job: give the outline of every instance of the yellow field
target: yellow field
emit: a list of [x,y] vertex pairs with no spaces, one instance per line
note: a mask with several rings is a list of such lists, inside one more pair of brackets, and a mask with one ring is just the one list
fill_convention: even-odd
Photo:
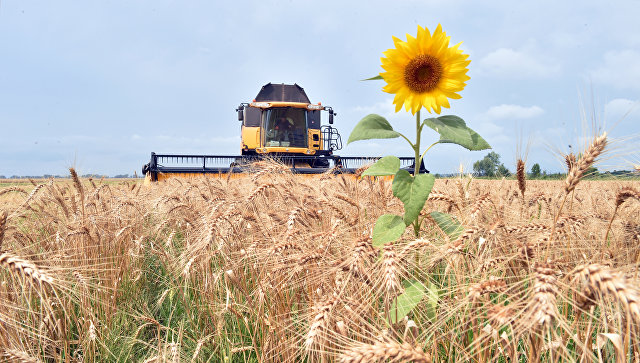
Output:
[[[419,239],[409,227],[401,240],[376,250],[371,243],[371,232],[378,215],[402,211],[402,203],[393,197],[389,181],[326,175],[316,179],[300,178],[283,171],[259,173],[247,178],[171,180],[147,186],[131,181],[110,184],[85,180],[0,187],[0,354],[14,361],[209,361],[257,362],[478,361],[640,361],[640,328],[640,196],[637,182],[609,181],[582,181],[567,195],[563,181],[527,181],[523,196],[516,180],[488,181],[467,177],[437,180],[424,211]],[[394,306],[402,293],[425,290],[412,309]],[[438,224],[429,214],[436,210],[453,216],[451,227]]]

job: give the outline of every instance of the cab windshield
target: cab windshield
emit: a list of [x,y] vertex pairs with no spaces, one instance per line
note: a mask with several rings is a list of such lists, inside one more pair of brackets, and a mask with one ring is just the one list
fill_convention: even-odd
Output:
[[295,147],[308,148],[306,113],[305,109],[286,107],[288,108],[274,108],[267,110],[263,122],[265,133],[265,141],[264,145],[267,147]]

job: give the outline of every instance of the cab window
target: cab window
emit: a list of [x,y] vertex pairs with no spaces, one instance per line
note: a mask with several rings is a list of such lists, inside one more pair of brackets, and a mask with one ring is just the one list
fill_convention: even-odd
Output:
[[264,145],[267,147],[296,147],[307,148],[308,142],[306,122],[306,109],[286,107],[288,108],[273,108],[266,111],[263,121],[265,133],[265,141]]

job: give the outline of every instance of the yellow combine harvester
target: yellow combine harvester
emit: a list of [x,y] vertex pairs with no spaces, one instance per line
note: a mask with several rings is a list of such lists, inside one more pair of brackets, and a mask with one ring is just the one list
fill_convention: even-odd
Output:
[[[341,137],[337,129],[331,126],[336,114],[331,107],[311,103],[303,88],[298,85],[276,84],[269,83],[263,87],[251,103],[243,103],[236,109],[241,126],[241,155],[184,155],[152,153],[150,162],[143,167],[142,172],[150,181],[158,181],[173,177],[191,177],[203,175],[217,177],[231,173],[245,173],[253,171],[251,163],[268,158],[276,160],[290,167],[293,173],[309,175],[320,174],[327,172],[353,174],[361,167],[376,161],[376,157],[340,157],[332,153],[342,148]],[[403,157],[399,158],[409,172],[413,172],[412,157]],[[328,111],[328,125],[321,125],[321,111]],[[422,165],[421,172],[427,172]]]

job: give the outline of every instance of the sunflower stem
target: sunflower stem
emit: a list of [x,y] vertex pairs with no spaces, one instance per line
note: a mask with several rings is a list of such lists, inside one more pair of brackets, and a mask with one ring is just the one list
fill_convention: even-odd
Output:
[[413,177],[417,176],[419,172],[421,159],[420,150],[421,133],[420,110],[418,110],[416,114],[416,142],[414,145],[415,158]]
[[398,132],[398,134],[408,142],[411,146],[411,147],[415,149],[415,145],[404,135],[403,134]]
[[437,141],[432,144],[421,154],[420,159],[421,159],[420,161],[421,163],[423,158],[424,160],[424,155],[426,154],[428,150],[440,142],[438,141]]
[[[414,162],[414,167],[413,176],[415,177],[419,174],[420,170],[421,162],[420,147],[421,133],[422,129],[420,119],[420,110],[418,110],[416,114],[416,142],[413,146],[415,155]],[[415,237],[419,236],[420,225],[419,220],[419,215],[413,222],[414,231]]]

